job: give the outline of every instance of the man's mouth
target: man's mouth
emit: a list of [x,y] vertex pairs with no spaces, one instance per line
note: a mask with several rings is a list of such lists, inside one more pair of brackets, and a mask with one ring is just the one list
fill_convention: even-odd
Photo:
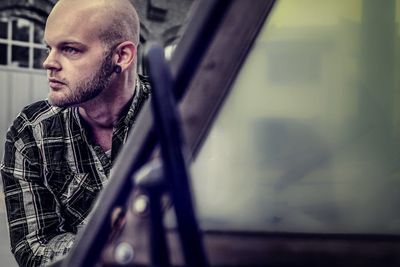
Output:
[[59,89],[66,85],[65,83],[60,80],[54,78],[50,78],[48,79],[49,83],[49,87],[51,87],[53,89]]

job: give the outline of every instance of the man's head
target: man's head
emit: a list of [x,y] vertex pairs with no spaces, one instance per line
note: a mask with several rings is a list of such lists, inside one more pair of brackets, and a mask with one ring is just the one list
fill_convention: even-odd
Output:
[[[49,15],[46,25],[44,38],[49,50],[49,54],[43,65],[48,72],[50,89],[49,98],[50,103],[60,106],[80,105],[98,96],[103,93],[112,94],[111,90],[122,87],[134,82],[136,69],[136,49],[139,43],[139,21],[136,11],[128,0],[59,0]],[[113,72],[115,66],[120,66],[122,74]]]

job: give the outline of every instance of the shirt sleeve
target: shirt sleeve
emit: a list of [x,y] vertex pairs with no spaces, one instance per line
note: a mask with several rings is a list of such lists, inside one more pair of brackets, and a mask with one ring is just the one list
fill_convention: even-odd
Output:
[[10,234],[11,250],[20,266],[38,266],[49,263],[60,258],[64,254],[69,251],[75,238],[75,234],[67,231],[63,229],[63,222],[58,201],[45,184],[42,169],[39,150],[31,134],[25,132],[11,127],[7,135],[5,147],[5,152],[1,166],[1,170],[9,230]]

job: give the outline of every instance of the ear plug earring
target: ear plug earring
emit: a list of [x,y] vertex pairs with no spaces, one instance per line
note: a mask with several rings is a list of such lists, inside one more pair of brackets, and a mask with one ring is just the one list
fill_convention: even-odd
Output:
[[114,72],[118,74],[121,73],[122,69],[121,66],[117,65],[115,65],[114,68]]

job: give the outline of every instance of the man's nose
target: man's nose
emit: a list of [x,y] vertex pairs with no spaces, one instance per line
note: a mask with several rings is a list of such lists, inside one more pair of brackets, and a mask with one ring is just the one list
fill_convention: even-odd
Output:
[[50,51],[47,56],[43,63],[43,65],[44,69],[49,70],[60,70],[61,68],[61,66],[58,60],[57,59],[55,51]]

